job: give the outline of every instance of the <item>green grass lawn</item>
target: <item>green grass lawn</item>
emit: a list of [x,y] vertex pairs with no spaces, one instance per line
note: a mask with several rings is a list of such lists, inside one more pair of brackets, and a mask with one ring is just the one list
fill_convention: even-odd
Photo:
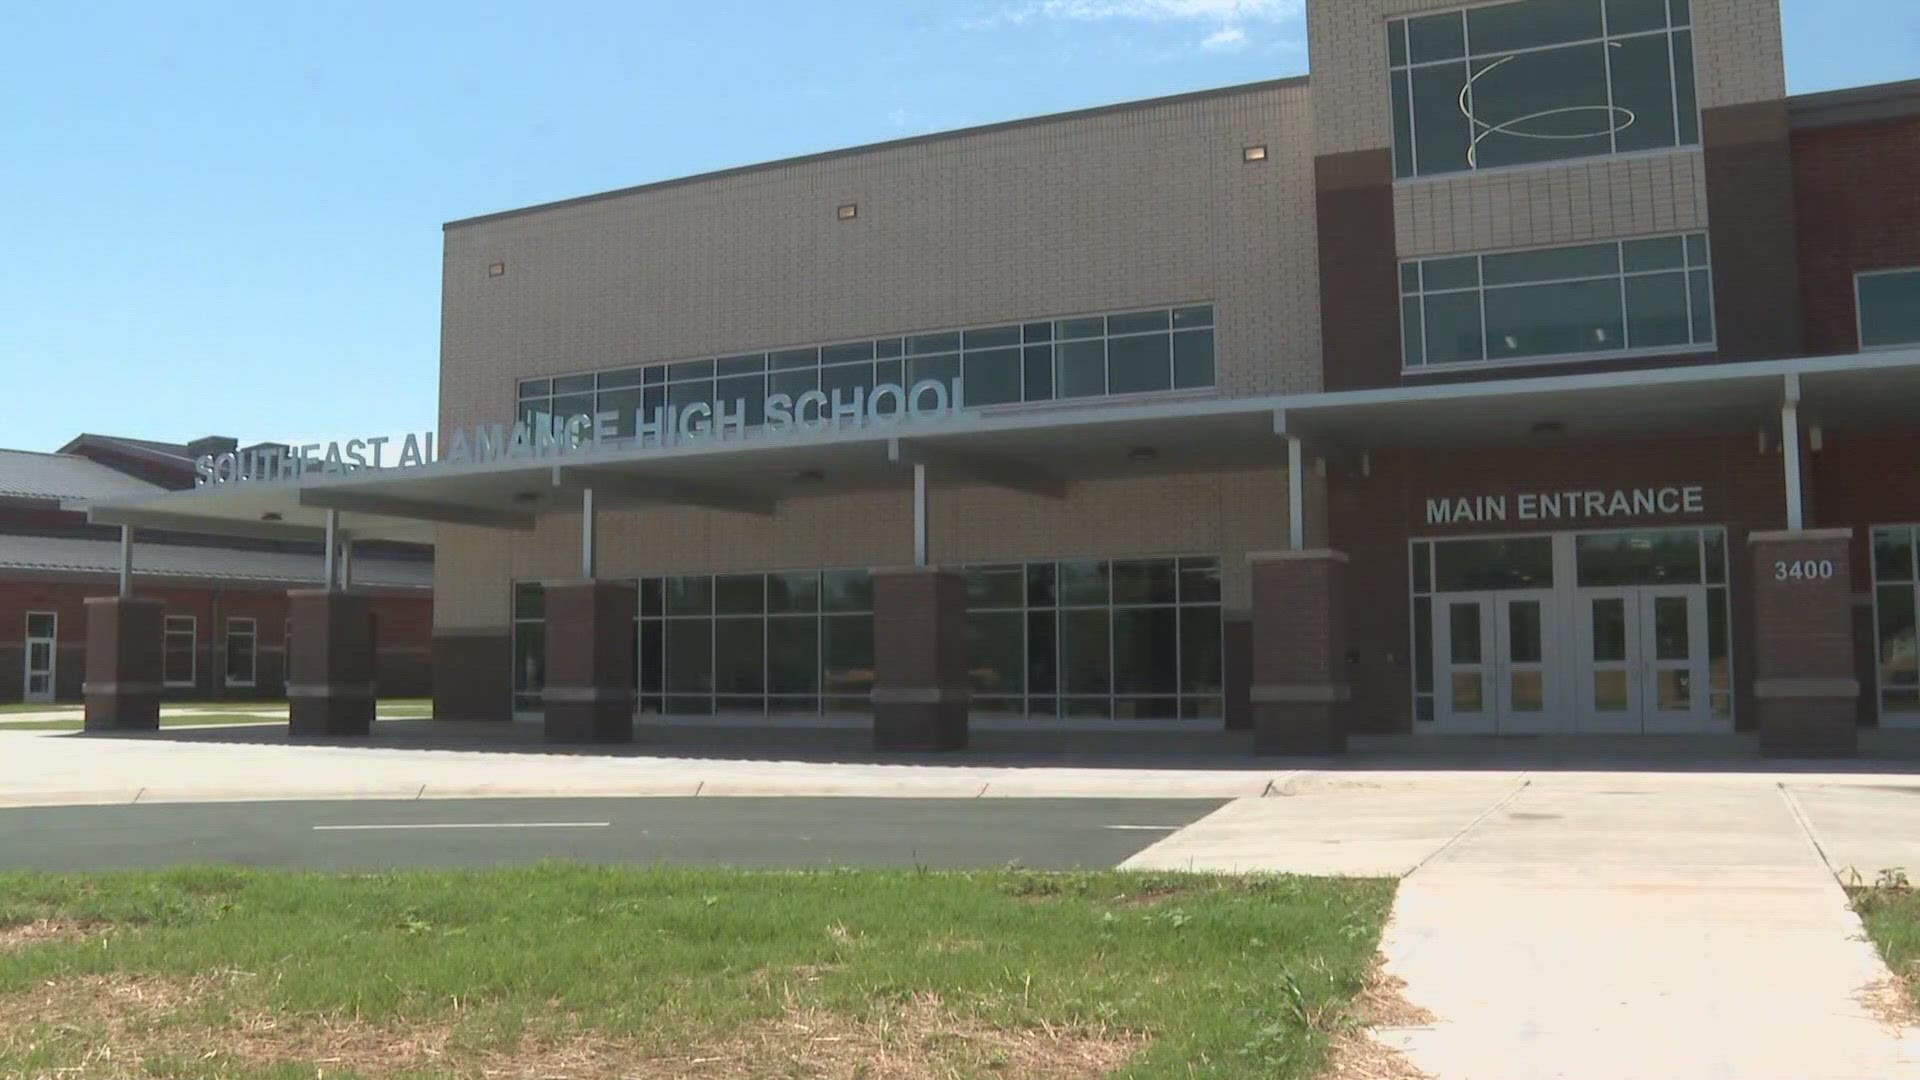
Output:
[[[279,724],[284,726],[285,720],[272,720],[245,714],[212,712],[161,716],[160,722],[161,728]],[[0,731],[80,731],[83,726],[82,716],[77,714],[70,719],[11,722],[0,722]]]
[[1098,874],[861,872],[773,873],[550,866],[485,872],[319,875],[211,869],[82,877],[0,874],[0,1076],[368,1076],[923,1077],[1315,1077],[1332,1039],[1349,1026],[1348,1002],[1365,984],[1394,888],[1390,881]]
[[1907,884],[1903,874],[1886,873],[1875,885],[1856,884],[1847,889],[1855,910],[1860,916],[1869,937],[1894,975],[1904,983],[1916,1006],[1920,1008],[1920,894]]
[[[261,718],[244,714],[283,711],[287,706],[286,701],[163,701],[163,721],[163,725],[172,726],[177,721],[192,723],[264,723]],[[32,730],[43,728],[50,730],[77,729],[83,707],[80,703],[0,703],[0,720],[9,715],[54,712],[71,712],[74,719],[40,722],[27,722],[9,726],[15,730]],[[382,699],[376,703],[376,716],[387,719],[423,719],[432,716],[431,699]]]

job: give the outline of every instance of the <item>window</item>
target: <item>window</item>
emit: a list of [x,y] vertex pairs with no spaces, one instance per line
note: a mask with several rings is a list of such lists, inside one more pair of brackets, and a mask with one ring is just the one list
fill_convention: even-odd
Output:
[[1404,367],[1409,370],[1458,364],[1688,351],[1712,346],[1715,330],[1707,235],[1689,234],[1586,245],[1408,261],[1400,266]]
[[1920,268],[1861,273],[1856,276],[1856,286],[1860,343],[1863,350],[1886,348],[1908,345],[1920,345]]
[[617,411],[616,436],[632,437],[637,412],[650,418],[661,407],[721,402],[745,402],[747,426],[764,424],[764,400],[773,393],[797,397],[815,389],[830,396],[887,383],[908,386],[923,379],[963,379],[964,406],[979,407],[1051,401],[1058,399],[1210,388],[1215,385],[1215,314],[1212,305],[1197,305],[912,335],[523,381],[519,385],[518,418]]
[[544,628],[544,589],[538,582],[514,584],[512,596],[512,641],[514,706],[516,710],[542,708],[545,670]]
[[636,636],[639,661],[636,672],[640,711],[676,715],[743,713],[802,715],[870,711],[874,675],[871,577],[866,570],[828,570],[641,579]]
[[230,618],[226,621],[225,686],[248,689],[256,685],[256,665],[257,625],[253,618]]
[[1880,714],[1883,719],[1920,720],[1920,640],[1916,636],[1916,611],[1920,606],[1920,572],[1916,568],[1916,547],[1920,542],[1920,529],[1911,526],[1878,527],[1873,530],[1873,564],[1876,665]]
[[1524,0],[1440,14],[1390,20],[1387,25],[1396,177],[1405,178],[1699,144],[1689,0]]
[[163,623],[163,684],[168,687],[193,687],[196,682],[196,619],[192,616],[167,615]]
[[1219,558],[1187,557],[1131,560],[1046,562],[969,568],[964,571],[969,595],[967,625],[969,668],[977,711],[1015,715],[1127,719],[1219,718],[1222,714],[1222,624]]

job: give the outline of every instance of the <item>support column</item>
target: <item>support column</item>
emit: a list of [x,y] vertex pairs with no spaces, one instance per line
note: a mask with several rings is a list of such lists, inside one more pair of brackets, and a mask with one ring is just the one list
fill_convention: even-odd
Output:
[[1330,549],[1251,554],[1252,574],[1251,686],[1249,692],[1257,754],[1338,754],[1346,750],[1347,718],[1351,694],[1346,667],[1347,617],[1344,590],[1347,555]]
[[293,637],[291,667],[287,675],[290,737],[297,739],[363,737],[370,736],[376,701],[372,614],[369,599],[364,595],[321,589],[288,592]]
[[547,668],[544,693],[545,739],[551,743],[612,744],[634,740],[637,587],[633,582],[589,581],[546,583],[544,601]]
[[86,598],[86,643],[83,728],[89,732],[158,730],[162,674],[162,635],[164,605],[160,600],[120,596]]
[[972,694],[967,672],[965,618],[967,597],[964,579],[957,573],[925,566],[873,571],[875,680],[873,742],[877,750],[956,750],[966,748]]
[[1752,567],[1755,653],[1752,666],[1761,751],[1769,755],[1851,754],[1857,751],[1857,711],[1861,687],[1854,668],[1853,609],[1850,575],[1850,528],[1752,533],[1748,538]]

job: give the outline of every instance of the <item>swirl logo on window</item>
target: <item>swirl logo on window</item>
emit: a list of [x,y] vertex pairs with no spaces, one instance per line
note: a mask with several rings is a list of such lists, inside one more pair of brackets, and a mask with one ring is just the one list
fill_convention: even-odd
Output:
[[[1551,141],[1571,141],[1613,137],[1630,128],[1638,118],[1633,110],[1614,104],[1585,104],[1565,105],[1529,112],[1492,122],[1477,114],[1474,99],[1475,86],[1498,70],[1520,59],[1518,55],[1504,57],[1469,75],[1458,97],[1459,109],[1470,123],[1470,138],[1466,158],[1468,166],[1477,169],[1480,143],[1500,134],[1520,139]],[[1619,42],[1608,42],[1608,48],[1621,48]]]

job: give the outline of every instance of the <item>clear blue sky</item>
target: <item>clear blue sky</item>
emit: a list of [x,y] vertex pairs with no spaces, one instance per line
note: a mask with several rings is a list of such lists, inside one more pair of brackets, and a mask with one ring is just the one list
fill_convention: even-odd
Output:
[[[1298,0],[627,0],[605,3],[187,3],[15,4],[0,35],[0,390],[6,418],[0,446],[51,450],[82,430],[171,439],[223,432],[246,440],[335,437],[430,428],[435,410],[442,221],[690,173],[942,129],[1299,73],[1307,66]],[[1920,76],[1920,5],[1910,0],[1784,0],[1789,89],[1800,92]]]

